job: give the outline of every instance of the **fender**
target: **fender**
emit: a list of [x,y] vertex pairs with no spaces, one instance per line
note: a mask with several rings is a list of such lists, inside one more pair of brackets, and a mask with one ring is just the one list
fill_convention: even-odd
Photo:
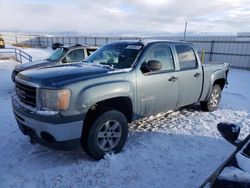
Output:
[[113,82],[109,81],[111,82],[101,83],[97,85],[92,85],[86,88],[85,88],[80,92],[79,97],[80,100],[83,108],[88,109],[93,105],[101,101],[117,97],[128,97],[131,99],[132,103],[133,104],[134,104],[132,98],[133,100],[133,93],[129,82],[125,81],[117,81]]
[[205,99],[205,100],[209,100],[208,99],[211,94],[212,90],[212,88],[216,80],[221,79],[225,79],[226,81],[226,74],[224,70],[218,69],[214,71],[211,76],[209,88],[209,91]]

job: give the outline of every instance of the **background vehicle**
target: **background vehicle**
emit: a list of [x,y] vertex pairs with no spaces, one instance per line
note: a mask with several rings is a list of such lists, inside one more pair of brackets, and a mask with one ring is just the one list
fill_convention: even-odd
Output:
[[4,40],[1,36],[0,34],[0,48],[5,48],[5,44]]
[[27,63],[22,64],[16,67],[15,68],[12,73],[12,78],[11,76],[13,83],[15,80],[15,76],[20,72],[26,70],[37,68],[41,68],[59,65],[78,62],[83,60],[97,49],[96,47],[88,46],[77,45],[69,47],[65,47],[58,45],[57,47],[50,57],[44,60],[35,61]]
[[206,187],[208,186],[214,188],[249,188],[250,186],[250,133],[243,141],[237,140],[240,132],[240,127],[234,124],[223,123],[219,123],[217,126],[222,136],[232,144],[236,146],[236,150],[206,181],[200,187]]
[[52,49],[55,50],[58,48],[60,48],[64,46],[63,44],[59,43],[55,43],[53,44],[52,45]]
[[43,69],[35,69],[22,72],[16,76],[16,94],[12,99],[13,109],[19,126],[24,134],[28,134],[31,138],[49,146],[54,146],[71,142],[81,142],[82,146],[87,153],[98,160],[107,152],[119,152],[123,147],[126,141],[128,132],[128,123],[145,116],[151,115],[177,108],[200,101],[202,108],[207,111],[212,111],[217,109],[221,96],[221,92],[227,83],[227,77],[229,69],[229,64],[202,65],[199,58],[198,54],[191,44],[183,42],[161,41],[121,41],[104,46],[86,59],[87,63],[71,64],[67,66],[60,66]]

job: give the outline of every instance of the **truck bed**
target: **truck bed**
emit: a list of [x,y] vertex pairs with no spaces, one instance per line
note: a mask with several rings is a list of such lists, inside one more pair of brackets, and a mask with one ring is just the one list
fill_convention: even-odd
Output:
[[211,92],[212,83],[214,83],[214,81],[213,79],[216,74],[217,79],[218,78],[227,78],[228,73],[230,66],[230,64],[228,63],[210,62],[202,65],[203,71],[203,76],[204,74],[203,81],[203,88],[201,96],[200,101],[205,101],[208,96],[210,90]]

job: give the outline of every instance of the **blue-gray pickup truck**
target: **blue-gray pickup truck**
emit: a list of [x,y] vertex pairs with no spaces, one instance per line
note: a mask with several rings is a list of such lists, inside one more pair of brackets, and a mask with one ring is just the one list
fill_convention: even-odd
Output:
[[15,78],[15,94],[12,99],[13,110],[20,130],[34,141],[53,148],[65,148],[75,146],[80,144],[87,154],[97,159],[102,158],[105,153],[121,151],[127,139],[128,133],[128,123],[140,118],[199,102],[205,111],[215,111],[219,104],[222,90],[227,83],[227,78],[229,67],[228,63],[202,65],[197,52],[191,43],[170,41],[141,41],[121,41],[107,44],[86,59],[85,63],[71,64],[47,68],[35,69],[21,72]]

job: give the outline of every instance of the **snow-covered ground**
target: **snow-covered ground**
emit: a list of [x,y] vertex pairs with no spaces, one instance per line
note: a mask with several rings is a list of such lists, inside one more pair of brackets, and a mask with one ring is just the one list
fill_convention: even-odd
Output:
[[[229,87],[224,89],[220,109],[211,113],[201,112],[198,107],[182,109],[171,113],[162,113],[155,116],[148,117],[131,124],[131,129],[127,144],[121,153],[114,155],[108,155],[103,159],[99,161],[94,161],[85,154],[81,149],[72,151],[57,151],[49,149],[39,145],[31,145],[27,137],[21,134],[18,128],[12,112],[11,103],[11,97],[13,94],[14,86],[10,79],[12,68],[19,63],[12,60],[0,60],[0,187],[96,187],[181,187],[198,187],[229,155],[235,148],[221,138],[216,128],[217,123],[223,121],[238,123],[242,129],[242,137],[246,136],[250,131],[250,89],[249,85],[250,79],[250,71],[231,69],[229,76]],[[33,59],[46,58],[51,50],[29,49],[23,49],[33,55]]]

